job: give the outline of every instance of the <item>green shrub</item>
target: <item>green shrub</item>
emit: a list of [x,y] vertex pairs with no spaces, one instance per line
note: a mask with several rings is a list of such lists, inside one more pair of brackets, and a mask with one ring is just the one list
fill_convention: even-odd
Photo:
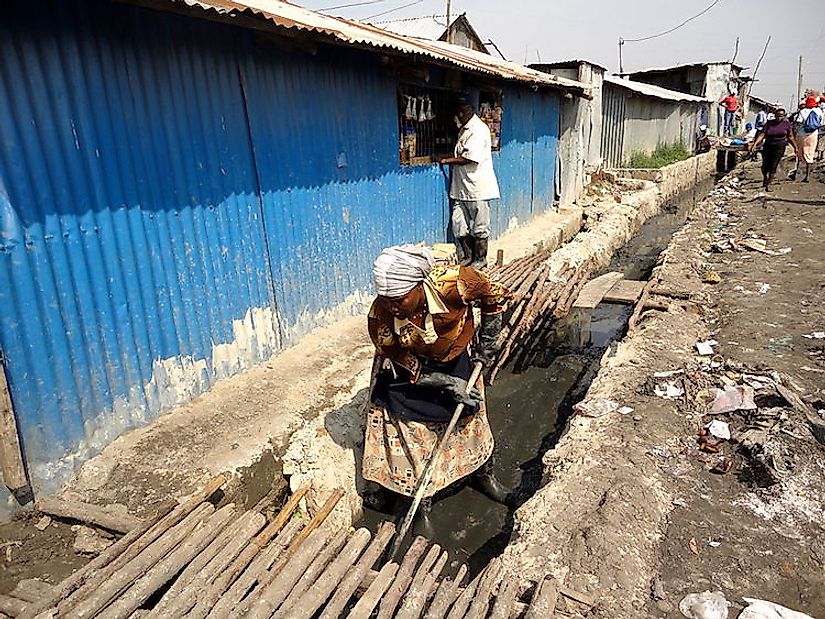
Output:
[[658,169],[670,164],[690,158],[692,155],[683,142],[667,145],[659,145],[653,153],[637,152],[633,153],[630,158],[625,167],[630,168]]

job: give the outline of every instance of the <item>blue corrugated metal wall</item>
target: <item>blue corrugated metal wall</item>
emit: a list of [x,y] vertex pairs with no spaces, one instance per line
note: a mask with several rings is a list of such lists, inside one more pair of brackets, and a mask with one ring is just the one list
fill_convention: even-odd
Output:
[[[68,2],[5,5],[0,31],[0,208],[2,215],[0,286],[0,338],[26,458],[37,485],[48,489],[80,459],[101,448],[123,430],[143,423],[165,407],[188,399],[234,368],[212,367],[213,343],[235,341],[234,325],[250,308],[271,306],[259,201],[231,33],[207,23],[171,18],[147,20],[152,14],[120,7],[115,21],[105,11],[82,10]],[[236,366],[248,364],[260,355],[249,352]]]
[[[0,26],[0,340],[26,457],[37,491],[51,491],[79,461],[99,450],[123,430],[143,424],[167,407],[187,400],[222,378],[266,357],[313,326],[362,309],[370,297],[370,263],[382,246],[403,241],[442,241],[446,238],[447,202],[444,179],[438,166],[401,167],[398,162],[395,80],[382,71],[374,55],[351,51],[288,54],[268,47],[246,30],[90,0],[82,3],[9,3]],[[514,217],[522,224],[552,202],[559,98],[509,86],[505,93],[504,145],[495,158],[503,199],[495,205],[494,234],[504,231]]]

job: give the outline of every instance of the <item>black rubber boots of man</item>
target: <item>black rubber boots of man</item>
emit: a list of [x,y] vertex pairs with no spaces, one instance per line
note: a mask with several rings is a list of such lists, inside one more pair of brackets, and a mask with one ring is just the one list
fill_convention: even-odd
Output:
[[471,266],[477,269],[481,269],[487,266],[488,238],[476,238],[468,235],[457,239],[458,253],[458,264],[462,266]]

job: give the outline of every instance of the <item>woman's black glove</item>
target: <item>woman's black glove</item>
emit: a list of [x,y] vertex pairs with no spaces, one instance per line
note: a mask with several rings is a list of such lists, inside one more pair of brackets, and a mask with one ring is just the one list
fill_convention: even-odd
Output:
[[478,333],[477,344],[473,358],[473,362],[480,362],[485,369],[489,369],[495,358],[497,352],[497,345],[503,323],[501,312],[496,314],[488,315],[482,314],[481,321],[481,326]]
[[468,384],[466,380],[440,372],[433,371],[422,374],[419,378],[416,384],[420,386],[430,387],[439,389],[448,394],[457,404],[461,403],[468,407],[476,407],[482,402],[482,396],[478,389],[474,386],[468,391]]

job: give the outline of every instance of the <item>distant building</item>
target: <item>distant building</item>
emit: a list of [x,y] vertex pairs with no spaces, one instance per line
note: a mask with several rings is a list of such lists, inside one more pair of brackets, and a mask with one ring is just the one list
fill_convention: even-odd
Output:
[[[743,110],[748,110],[746,86],[753,79],[741,75],[747,68],[725,61],[718,62],[694,63],[659,69],[651,69],[625,74],[630,80],[649,84],[695,96],[719,101],[730,92],[735,92],[739,97]],[[718,106],[711,106],[705,123],[715,134],[721,134],[723,118]]]
[[394,33],[406,36],[435,41],[443,41],[485,53],[489,53],[480,37],[467,18],[466,13],[462,13],[452,20],[448,28],[446,15],[434,15],[403,19],[374,22],[373,25]]

